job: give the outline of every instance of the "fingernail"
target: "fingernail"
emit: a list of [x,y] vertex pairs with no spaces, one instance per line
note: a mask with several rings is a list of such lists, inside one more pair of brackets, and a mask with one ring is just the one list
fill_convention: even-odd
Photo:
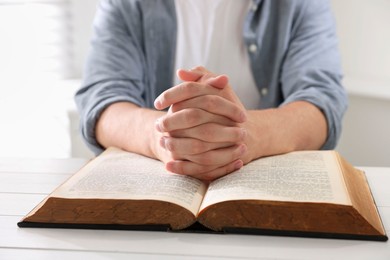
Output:
[[157,110],[158,109],[161,107],[161,102],[160,101],[156,99],[154,102],[154,106]]
[[161,120],[159,119],[158,118],[155,122],[155,126],[157,130],[157,131],[162,132],[163,132],[161,127],[160,124]]
[[247,118],[246,113],[243,111],[241,111],[240,116],[241,122],[245,122]]
[[240,169],[243,165],[243,162],[240,160],[238,160],[234,165],[234,169],[236,170]]
[[168,162],[167,162],[165,166],[166,170],[172,173],[176,173],[174,171],[174,162],[172,161]]
[[172,173],[180,174],[184,174],[181,172],[180,172],[179,168],[177,166],[177,162],[173,161],[168,161],[170,162],[167,162],[165,166],[167,168],[165,169]]
[[240,148],[240,156],[246,153],[247,149],[247,146],[243,144],[242,144]]
[[166,138],[165,137],[161,137],[160,142],[160,146],[165,149],[166,149]]
[[247,132],[245,128],[241,128],[241,140],[245,140],[245,138],[247,134]]

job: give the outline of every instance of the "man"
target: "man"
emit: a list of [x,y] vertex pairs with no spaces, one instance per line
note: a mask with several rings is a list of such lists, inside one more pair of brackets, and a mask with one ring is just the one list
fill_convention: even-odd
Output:
[[[204,180],[211,180],[232,172],[254,159],[265,156],[306,149],[334,149],[341,130],[341,120],[347,106],[346,94],[340,83],[341,73],[333,18],[328,1],[286,0],[241,1],[231,0],[147,0],[101,1],[94,25],[94,36],[82,88],[76,93],[76,101],[80,111],[82,132],[87,143],[97,154],[110,145],[162,160],[169,171],[192,176]],[[177,81],[173,77],[177,69]]]

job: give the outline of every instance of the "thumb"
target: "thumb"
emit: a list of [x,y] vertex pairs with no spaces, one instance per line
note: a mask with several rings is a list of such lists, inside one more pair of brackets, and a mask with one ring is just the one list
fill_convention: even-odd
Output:
[[[177,71],[177,75],[181,80],[186,81],[194,81],[192,82],[198,81],[203,75],[204,77],[204,73],[199,71],[189,70],[180,69]],[[219,76],[207,79],[206,82],[207,84],[219,89],[223,89],[228,83],[228,77],[225,75],[221,75]]]
[[192,71],[182,69],[178,69],[180,70],[177,70],[177,75],[179,78],[180,79],[184,81],[196,81],[200,79],[203,75],[203,73]]
[[221,75],[216,77],[208,79],[206,82],[207,84],[219,89],[223,89],[228,83],[228,77],[225,75]]

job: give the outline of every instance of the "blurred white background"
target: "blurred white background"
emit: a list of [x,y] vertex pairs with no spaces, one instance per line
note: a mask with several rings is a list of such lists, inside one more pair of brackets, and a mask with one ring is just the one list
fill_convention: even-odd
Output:
[[0,105],[0,156],[15,157],[50,157],[63,158],[73,156],[91,156],[82,150],[78,153],[73,151],[71,139],[78,130],[72,129],[69,114],[75,116],[75,108],[73,97],[75,90],[79,87],[84,61],[88,47],[92,20],[95,12],[97,0],[0,0],[0,84],[1,88]]
[[[48,157],[55,158],[78,157],[91,157],[78,135],[78,121],[73,100],[74,93],[79,86],[85,59],[89,44],[93,19],[98,0],[0,0],[0,157]],[[390,166],[390,5],[390,0],[331,0],[337,23],[345,78],[344,83],[350,96],[350,106],[344,121],[344,131],[338,149],[353,164],[363,166]]]

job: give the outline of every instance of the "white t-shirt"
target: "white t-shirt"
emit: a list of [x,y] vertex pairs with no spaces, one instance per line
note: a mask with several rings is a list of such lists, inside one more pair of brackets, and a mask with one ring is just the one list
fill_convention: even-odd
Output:
[[[253,78],[250,66],[249,58],[246,47],[243,40],[243,26],[245,17],[251,5],[252,0],[175,0],[178,26],[177,43],[175,66],[176,70],[180,68],[186,69],[190,69],[196,66],[203,66],[217,74],[225,74],[229,76],[229,81],[235,92],[247,109],[255,109],[259,107],[260,101],[260,95]],[[180,80],[175,76],[175,84],[179,84]]]

